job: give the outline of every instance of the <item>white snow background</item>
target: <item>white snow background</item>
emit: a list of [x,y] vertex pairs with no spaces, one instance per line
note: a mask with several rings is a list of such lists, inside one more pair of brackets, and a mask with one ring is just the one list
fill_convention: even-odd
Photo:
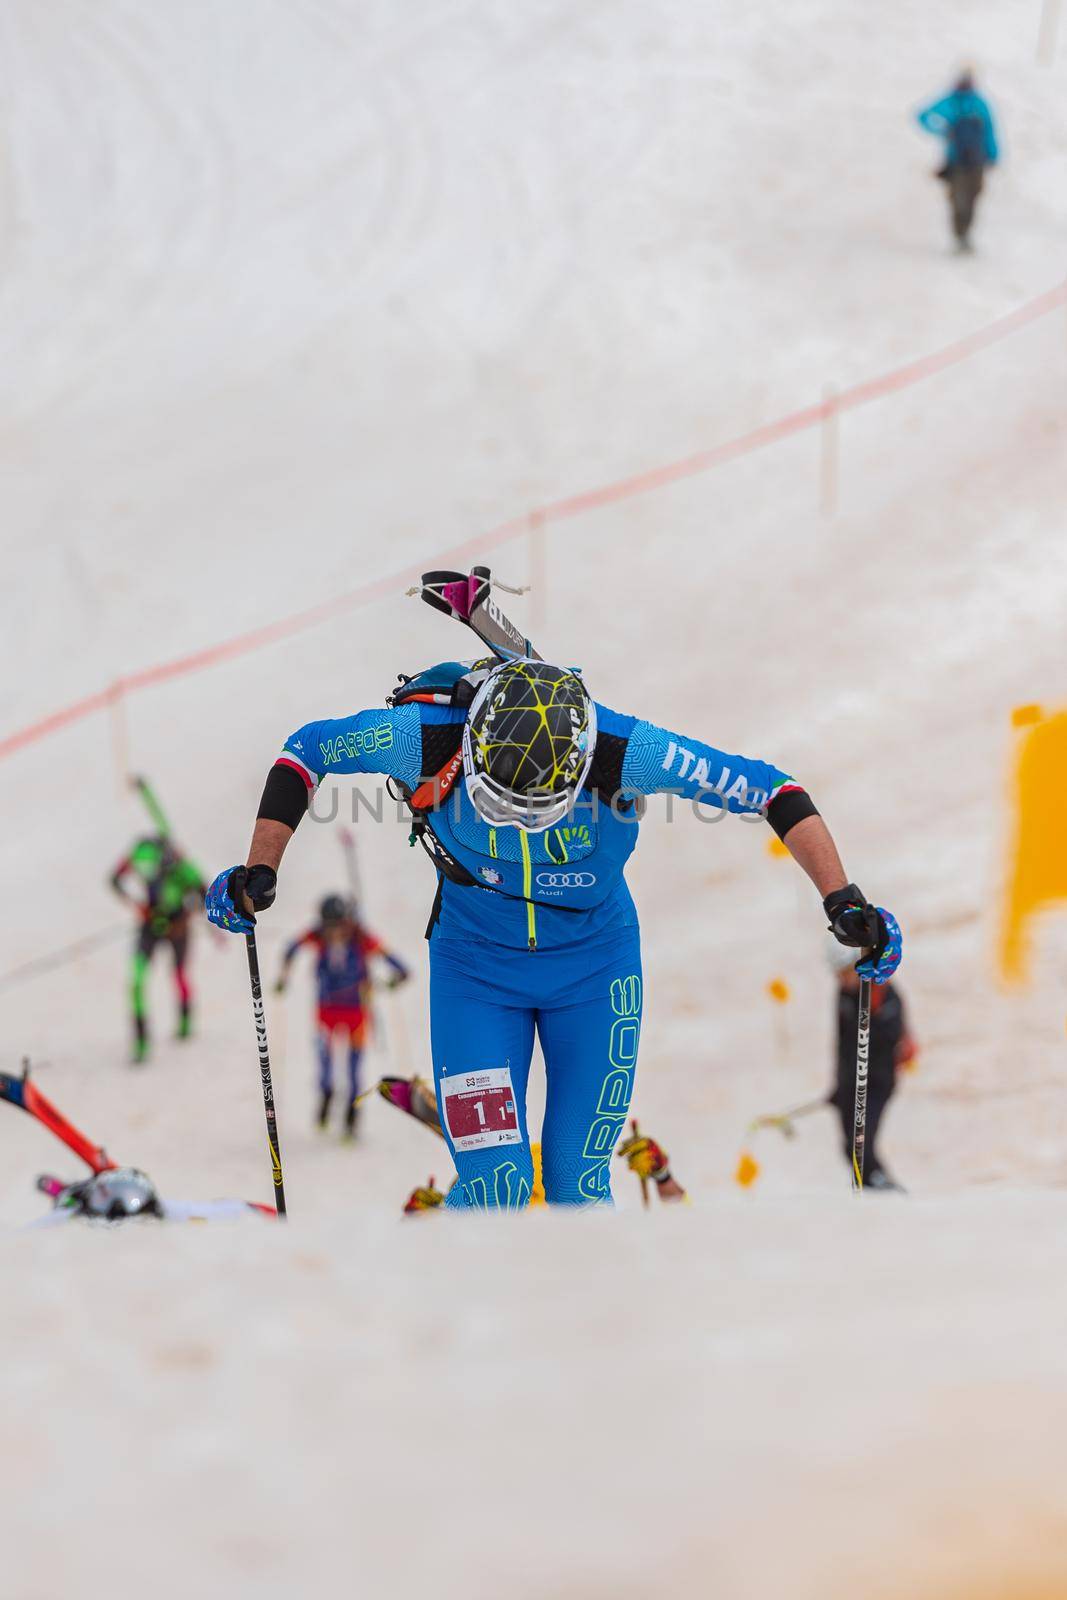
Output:
[[[148,1596],[629,1597],[1027,1599],[1067,1594],[1066,920],[1044,918],[1028,991],[1003,993],[993,965],[1008,840],[1013,705],[1064,700],[1067,312],[1058,312],[960,366],[842,420],[840,510],[821,514],[816,433],[547,530],[545,585],[507,607],[610,704],[779,763],[809,785],[861,886],[900,915],[907,943],[901,978],[923,1054],[887,1119],[884,1151],[911,1195],[853,1200],[828,1116],[758,1140],[762,1180],[743,1194],[731,1177],[749,1119],[823,1091],[830,1073],[832,994],[817,896],[755,827],[648,820],[630,877],[643,914],[647,1009],[634,1112],[666,1146],[694,1204],[642,1213],[634,1180],[617,1175],[617,1213],[398,1222],[406,1191],[448,1163],[424,1131],[374,1101],[356,1149],[313,1133],[309,981],[269,1006],[290,1224],[19,1232],[44,1209],[34,1174],[77,1165],[14,1110],[0,1117],[0,1586],[4,1600],[140,1591]],[[0,458],[4,513],[2,734],[112,681],[441,554],[529,507],[685,456],[969,334],[1061,281],[1067,269],[1067,39],[1054,66],[1036,63],[1037,3],[766,4],[421,0],[6,0],[0,11]],[[117,1157],[144,1165],[168,1195],[270,1197],[243,947],[201,934],[194,955],[202,1027],[194,1045],[171,1044],[166,971],[152,980],[159,1046],[147,1070],[127,1067],[123,940],[3,992],[2,1069],[32,1054],[41,1087]],[[397,592],[279,645],[130,698],[129,759],[157,783],[182,840],[209,874],[242,857],[265,768],[299,722],[379,702],[396,677],[461,649],[459,635]],[[3,763],[0,973],[115,923],[105,874],[146,821],[117,784],[108,717],[94,714]],[[426,1072],[424,923],[433,883],[397,827],[362,837],[367,911],[374,928],[417,963],[416,981],[382,1003],[387,1040],[368,1068]],[[973,58],[1001,116],[1006,158],[983,199],[974,258],[950,256],[935,146],[909,116]],[[336,829],[307,826],[295,843],[260,941],[266,970],[343,870]],[[525,579],[523,540],[492,554],[501,577]],[[764,990],[779,975],[794,992],[783,1020]]]

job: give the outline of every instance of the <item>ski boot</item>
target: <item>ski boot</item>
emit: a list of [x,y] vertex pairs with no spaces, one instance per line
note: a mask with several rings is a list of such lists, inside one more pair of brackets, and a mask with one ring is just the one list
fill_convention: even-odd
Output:
[[135,1034],[131,1058],[131,1064],[140,1065],[145,1063],[149,1054],[149,1040],[146,1020],[142,1017],[136,1017],[134,1021]]
[[192,1016],[191,1005],[189,1001],[182,1001],[175,1036],[179,1040],[186,1040],[192,1035]]
[[359,1114],[359,1106],[357,1101],[353,1100],[346,1107],[344,1122],[344,1134],[346,1139],[354,1139],[358,1128]]
[[869,1173],[864,1180],[863,1188],[875,1191],[906,1193],[902,1185],[895,1181],[884,1168],[879,1166]]
[[332,1089],[321,1090],[320,1101],[316,1120],[319,1128],[323,1129],[327,1128],[333,1095]]

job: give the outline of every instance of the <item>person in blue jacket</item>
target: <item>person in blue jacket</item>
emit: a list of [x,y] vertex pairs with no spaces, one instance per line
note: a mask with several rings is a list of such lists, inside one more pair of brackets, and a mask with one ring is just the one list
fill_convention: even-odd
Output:
[[917,112],[917,121],[926,130],[945,139],[945,160],[937,175],[947,183],[952,227],[960,251],[970,250],[970,235],[977,199],[982,189],[986,169],[997,163],[999,152],[991,110],[985,99],[976,91],[972,72],[965,71],[950,93]]
[[863,955],[857,969],[884,983],[900,961],[900,931],[891,914],[871,905],[846,876],[830,833],[805,790],[778,767],[711,746],[592,701],[578,672],[522,657],[500,663],[448,663],[406,681],[385,707],[307,724],[289,738],[266,780],[246,863],[217,876],[206,899],[211,920],[224,929],[246,933],[275,899],[278,866],[319,782],[329,775],[379,773],[391,780],[413,814],[413,830],[433,859],[438,879],[429,937],[431,1049],[439,1114],[460,1180],[449,1199],[450,1206],[515,1209],[527,1205],[533,1181],[525,1094],[535,1034],[540,1038],[547,1076],[542,1153],[546,1199],[558,1204],[610,1202],[610,1157],[626,1125],[637,1060],[643,997],[638,917],[624,875],[648,796],[666,794],[694,804],[708,821],[723,812],[768,822],[815,884],[836,938]]

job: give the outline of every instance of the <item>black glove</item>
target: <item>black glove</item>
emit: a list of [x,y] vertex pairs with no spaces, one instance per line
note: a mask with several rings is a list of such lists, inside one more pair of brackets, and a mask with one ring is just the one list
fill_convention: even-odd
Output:
[[244,907],[242,895],[246,897],[255,912],[269,909],[276,897],[277,875],[274,869],[262,864],[255,864],[250,867],[238,866],[233,869],[228,880],[227,890],[234,907],[243,913]]
[[849,947],[874,950],[876,960],[885,947],[888,937],[886,926],[877,908],[870,904],[855,884],[849,884],[845,888],[833,892],[824,899],[823,906],[829,921],[830,929],[840,944]]

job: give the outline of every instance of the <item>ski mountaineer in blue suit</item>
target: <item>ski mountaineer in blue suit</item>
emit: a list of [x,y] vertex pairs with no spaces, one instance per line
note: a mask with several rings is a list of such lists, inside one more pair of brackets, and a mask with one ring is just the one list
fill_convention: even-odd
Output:
[[275,899],[277,868],[320,780],[333,775],[383,773],[409,804],[417,836],[434,861],[439,883],[429,926],[431,1048],[439,1112],[459,1177],[448,1204],[468,1208],[522,1208],[529,1200],[533,1178],[525,1098],[535,1032],[540,1039],[548,1076],[542,1146],[545,1198],[555,1204],[610,1203],[610,1157],[627,1123],[643,1012],[639,920],[623,875],[647,796],[668,792],[700,805],[767,820],[815,884],[838,941],[866,954],[856,969],[885,983],[901,960],[900,930],[890,914],[871,905],[846,876],[829,832],[804,788],[772,764],[733,754],[592,701],[578,672],[522,657],[502,662],[446,663],[403,682],[385,707],[304,725],[288,739],[266,780],[246,864],[220,872],[207,896],[208,915],[220,928],[246,933]]

